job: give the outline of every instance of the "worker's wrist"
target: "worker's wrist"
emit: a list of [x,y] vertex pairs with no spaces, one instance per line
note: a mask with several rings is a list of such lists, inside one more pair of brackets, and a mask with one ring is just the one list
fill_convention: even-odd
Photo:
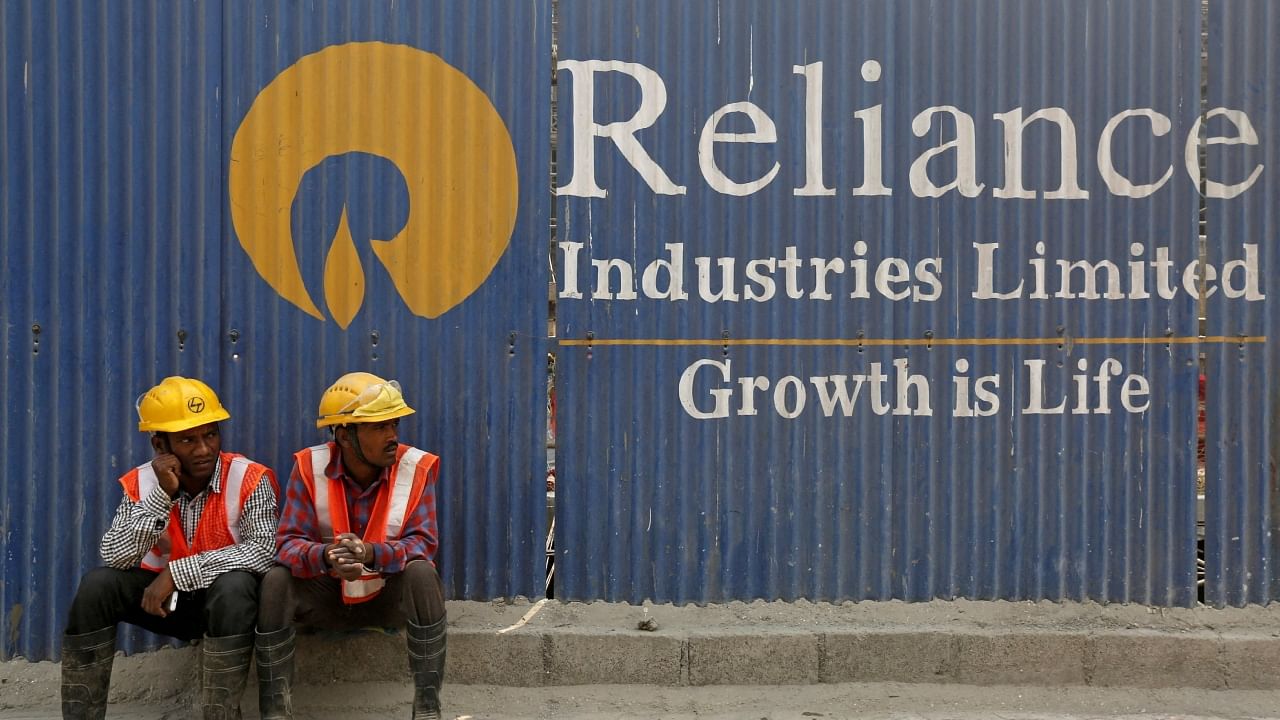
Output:
[[367,568],[375,571],[383,565],[379,556],[384,547],[381,543],[366,543],[366,553],[367,557],[363,563]]
[[331,567],[327,558],[327,552],[328,545],[324,543],[316,543],[311,546],[308,552],[309,561],[313,568],[319,573],[327,572]]
[[144,511],[158,519],[167,519],[174,502],[174,499],[169,496],[165,491],[157,485],[153,490],[143,497],[140,504]]

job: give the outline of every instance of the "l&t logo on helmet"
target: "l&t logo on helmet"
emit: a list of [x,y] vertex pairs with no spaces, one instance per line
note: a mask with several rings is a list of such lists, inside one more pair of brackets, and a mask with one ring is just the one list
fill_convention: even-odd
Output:
[[187,403],[187,408],[193,413],[200,414],[205,408],[205,403],[203,399],[198,397],[191,397]]
[[[258,273],[283,298],[315,318],[325,319],[303,280],[292,237],[291,210],[304,175],[329,157],[356,152],[384,157],[400,169],[410,193],[407,223],[393,238],[373,240],[373,250],[412,313],[433,319],[460,303],[482,285],[509,245],[518,205],[518,177],[514,150],[506,127],[487,96],[466,75],[433,54],[407,46],[371,41],[331,46],[305,56],[279,74],[259,93],[237,130],[231,146],[228,185],[232,225]],[[329,313],[343,329],[348,327],[363,303],[366,276],[348,226],[345,206],[324,263],[323,286]]]

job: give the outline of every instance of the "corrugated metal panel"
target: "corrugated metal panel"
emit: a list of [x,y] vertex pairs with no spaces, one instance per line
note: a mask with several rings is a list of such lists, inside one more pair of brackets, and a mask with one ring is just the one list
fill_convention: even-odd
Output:
[[1244,112],[1254,132],[1257,145],[1209,143],[1206,178],[1229,185],[1246,182],[1260,165],[1263,169],[1254,183],[1235,197],[1208,199],[1208,257],[1215,267],[1243,257],[1246,247],[1253,246],[1261,264],[1258,290],[1267,300],[1228,299],[1220,291],[1207,300],[1208,333],[1240,341],[1207,346],[1206,602],[1222,606],[1271,602],[1280,594],[1276,576],[1279,538],[1274,531],[1280,519],[1276,454],[1279,447],[1280,387],[1273,378],[1278,366],[1274,340],[1280,333],[1280,317],[1275,310],[1275,279],[1280,276],[1274,241],[1277,236],[1277,172],[1280,167],[1280,107],[1280,51],[1274,42],[1280,30],[1280,6],[1266,0],[1210,3],[1206,138],[1246,136],[1237,121],[1215,112],[1219,107]]
[[[80,573],[99,563],[97,544],[121,495],[114,478],[150,455],[144,437],[137,433],[132,404],[140,392],[170,371],[217,379],[220,140],[216,97],[221,25],[217,8],[174,4],[154,13],[136,3],[108,8],[68,3],[11,3],[4,3],[4,148],[3,237],[5,422],[0,453],[5,459],[4,516],[3,655],[46,659],[54,653]],[[181,347],[175,333],[187,331]],[[187,75],[168,72],[186,66]]]
[[[1185,605],[1195,602],[1196,295],[1156,298],[1156,270],[1143,266],[1148,299],[1123,276],[1124,299],[1032,298],[1036,259],[1046,257],[1053,291],[1055,260],[1127,263],[1168,258],[1180,269],[1196,259],[1197,187],[1181,169],[1182,144],[1195,119],[1200,28],[1196,0],[1019,2],[595,2],[564,0],[560,5],[558,467],[557,598],[697,602],[758,598],[1051,598]],[[1081,200],[1045,197],[1063,182],[1058,129],[1040,120],[1025,132],[1022,179],[1031,199],[996,198],[996,188],[1012,188],[1000,113],[1062,107],[1073,123]],[[1169,133],[1156,136],[1143,116],[1119,124],[1108,158],[1134,184],[1156,183],[1172,165],[1169,182],[1147,198],[1118,197],[1097,166],[1100,137],[1115,114],[1140,107],[1169,118]],[[938,106],[952,106],[974,122],[973,198],[953,189],[934,199],[910,169],[920,162],[938,187],[958,178],[959,149],[925,154],[957,138],[957,121]],[[1000,409],[989,417],[955,417],[957,377],[1000,376]],[[884,397],[869,378],[849,412],[826,417],[814,379],[871,376],[879,365]],[[991,290],[1008,292],[1025,282],[1022,299],[975,299],[980,273],[976,244],[997,243]],[[1108,387],[1104,415],[1095,380],[1087,380],[1083,414],[1074,414],[1075,373],[1093,377],[1108,358],[1124,366]],[[1029,415],[1029,362],[1043,361],[1046,408],[1067,397],[1063,415]],[[624,260],[634,272],[636,299],[620,299],[620,270],[602,290],[592,261]],[[1151,386],[1145,413],[1122,410],[1118,390],[1133,373]],[[932,415],[924,417],[916,389],[903,405],[896,361],[928,385]],[[681,402],[680,383],[688,374],[694,410],[713,412],[719,391],[729,397],[725,418],[697,419]],[[723,289],[717,258],[732,258],[736,300],[707,301]],[[685,299],[654,299],[669,291],[670,272],[657,259],[682,268]],[[747,408],[741,378],[754,376],[770,382]],[[803,388],[808,403],[793,420],[774,410],[777,388],[788,413]],[[813,262],[840,259],[822,287]],[[858,295],[859,259],[867,260],[867,298]],[[708,258],[710,285],[700,285],[696,258]],[[750,262],[774,284],[749,280]]]
[[[120,498],[113,478],[150,455],[144,437],[135,431],[133,398],[167,373],[204,377],[218,390],[234,416],[224,427],[225,445],[288,473],[290,452],[322,439],[312,420],[321,390],[339,373],[361,368],[399,379],[419,414],[402,425],[402,438],[442,456],[439,565],[450,597],[480,599],[542,592],[544,516],[545,311],[550,30],[547,2],[370,3],[316,2],[79,3],[3,2],[3,192],[0,197],[4,420],[0,453],[6,460],[0,521],[4,542],[0,657],[53,658],[79,575],[97,563],[97,543]],[[155,639],[134,634],[124,647],[148,647]],[[352,239],[334,238],[343,217]],[[298,85],[298,94],[266,91]]]

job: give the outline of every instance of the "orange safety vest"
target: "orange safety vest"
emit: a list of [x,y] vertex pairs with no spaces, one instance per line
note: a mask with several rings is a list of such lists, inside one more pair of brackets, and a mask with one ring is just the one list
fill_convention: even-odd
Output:
[[[222,476],[219,493],[210,491],[195,531],[192,544],[188,545],[183,531],[179,509],[175,503],[171,509],[166,538],[162,537],[142,559],[141,567],[156,572],[162,571],[169,561],[236,544],[240,541],[239,522],[245,502],[264,477],[272,478],[269,468],[240,455],[226,452],[220,454]],[[157,475],[149,463],[133,469],[119,479],[126,495],[135,503],[159,485]]]
[[[399,538],[404,524],[420,501],[429,478],[438,461],[438,457],[401,443],[397,450],[397,459],[380,488],[363,537],[365,542],[382,543]],[[325,471],[337,446],[331,442],[301,450],[295,454],[296,468],[315,508],[322,538],[332,538],[351,531],[346,493],[341,477],[317,483],[316,478],[325,479]],[[382,574],[366,568],[358,580],[341,582],[342,600],[347,604],[365,602],[376,597],[385,584]]]

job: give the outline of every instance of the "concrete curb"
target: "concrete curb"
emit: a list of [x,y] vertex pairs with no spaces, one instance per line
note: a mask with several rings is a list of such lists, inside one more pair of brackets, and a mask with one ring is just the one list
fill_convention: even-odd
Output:
[[[612,684],[699,685],[775,685],[858,682],[955,683],[974,685],[1007,685],[1233,689],[1280,689],[1280,638],[1228,637],[1209,633],[1171,637],[1149,632],[1073,633],[1039,632],[995,633],[900,632],[736,633],[675,637],[533,631],[514,642],[495,643],[492,634],[466,630],[450,633],[449,682],[522,686]],[[401,646],[387,642],[379,665],[403,665]],[[341,683],[340,673],[313,680]],[[329,652],[338,652],[338,645],[324,644]]]
[[[1271,608],[1154,610],[1146,607],[960,601],[921,603],[741,603],[702,607],[648,606],[523,601],[511,603],[449,602],[448,683],[529,686],[644,684],[672,686],[894,682],[960,683],[974,685],[1004,685],[1280,689],[1280,610]],[[409,680],[402,635],[368,631],[359,633],[303,635],[298,641],[298,686],[334,684],[372,677]],[[190,691],[197,676],[198,651],[191,647],[117,657],[113,679],[113,701],[171,698]],[[19,695],[56,696],[59,680],[56,663],[5,662],[4,684],[42,686]],[[658,628],[650,633],[636,628],[640,620],[655,620]]]

